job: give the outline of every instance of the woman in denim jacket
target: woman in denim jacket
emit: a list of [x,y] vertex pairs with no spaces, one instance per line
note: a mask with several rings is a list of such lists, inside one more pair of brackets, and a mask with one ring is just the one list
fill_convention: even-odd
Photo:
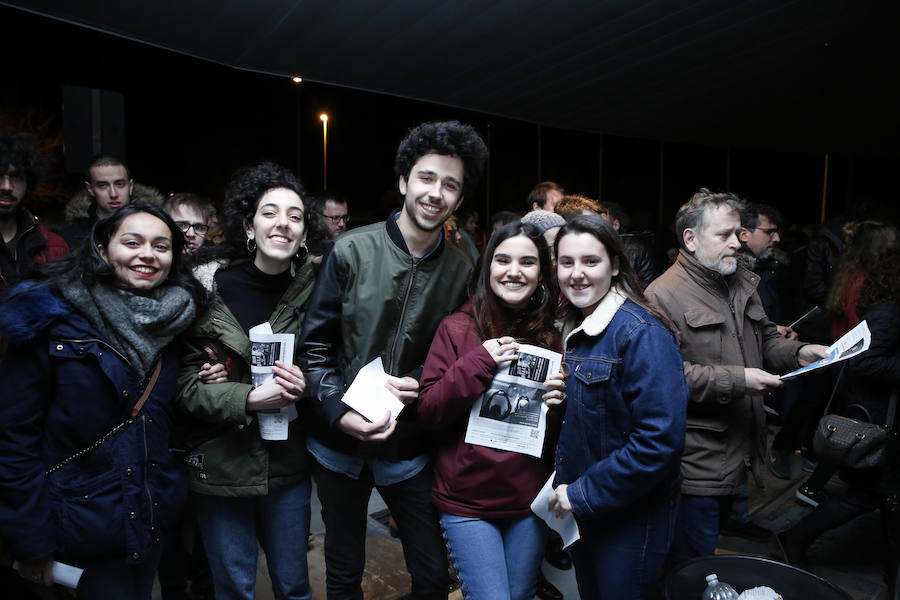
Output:
[[599,217],[574,217],[558,234],[556,245],[558,281],[574,321],[580,316],[582,323],[566,336],[564,367],[568,401],[556,456],[556,491],[548,506],[560,516],[573,511],[582,537],[571,548],[580,596],[593,599],[656,598],[675,523],[681,457],[684,444],[687,391],[679,348],[666,320],[644,298],[636,275],[613,228]]

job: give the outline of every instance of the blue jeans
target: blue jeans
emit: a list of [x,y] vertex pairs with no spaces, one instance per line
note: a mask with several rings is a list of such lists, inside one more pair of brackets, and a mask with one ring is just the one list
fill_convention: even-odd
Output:
[[669,567],[673,568],[689,559],[701,556],[712,556],[715,552],[720,530],[720,522],[731,514],[732,506],[738,499],[738,495],[714,496],[695,496],[682,494],[680,503],[675,535],[669,559]]
[[79,566],[84,569],[76,592],[78,600],[118,600],[124,598],[139,600],[150,600],[155,577],[163,547],[162,543],[155,543],[145,556],[144,562],[139,564],[127,564],[124,558],[112,559],[94,559],[81,562]]
[[581,539],[570,547],[580,598],[596,600],[654,600],[660,596],[661,582],[665,570],[666,560],[673,539],[679,503],[675,497],[657,506],[638,506],[612,513],[602,519],[578,522]]
[[468,600],[527,600],[533,597],[546,542],[546,527],[542,521],[533,515],[517,518],[495,519],[482,519],[441,513],[440,520],[451,559],[460,581],[464,597]]
[[311,598],[307,561],[307,544],[309,528],[311,486],[309,480],[269,489],[268,495],[248,497],[225,497],[202,494],[195,494],[197,517],[206,549],[217,600],[254,599],[258,553],[257,540],[265,553],[274,596],[277,600],[307,600]]

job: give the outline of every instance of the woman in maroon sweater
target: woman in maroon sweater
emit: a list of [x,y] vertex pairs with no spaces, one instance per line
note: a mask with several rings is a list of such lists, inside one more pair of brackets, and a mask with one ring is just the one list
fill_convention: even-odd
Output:
[[[480,271],[470,287],[470,300],[457,312],[444,319],[437,332],[425,364],[418,406],[418,419],[423,426],[435,430],[436,451],[431,499],[438,509],[448,547],[466,599],[525,599],[533,596],[544,549],[546,528],[529,508],[532,501],[553,470],[553,449],[558,435],[561,412],[557,407],[550,410],[542,458],[464,443],[469,415],[473,404],[490,385],[498,365],[514,360],[518,342],[537,345],[559,352],[560,335],[553,325],[557,294],[547,243],[533,225],[514,222],[498,230],[491,238],[480,263]],[[552,374],[546,383],[545,402],[553,407],[563,402],[565,385],[560,374]]]

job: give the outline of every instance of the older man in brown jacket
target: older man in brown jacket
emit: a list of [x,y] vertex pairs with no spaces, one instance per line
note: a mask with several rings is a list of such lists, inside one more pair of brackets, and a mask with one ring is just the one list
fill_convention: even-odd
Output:
[[778,372],[788,372],[825,355],[825,347],[784,339],[766,315],[756,289],[760,277],[738,262],[741,200],[735,195],[702,189],[677,211],[676,226],[682,248],[676,262],[647,288],[647,297],[668,315],[678,328],[686,376],[691,395],[687,411],[686,445],[682,461],[682,495],[670,564],[675,564],[692,557],[714,553],[719,532],[720,515],[727,518],[734,498],[745,486],[747,468],[751,468],[759,486],[766,446],[763,392],[782,385],[778,376],[763,370],[763,366]]

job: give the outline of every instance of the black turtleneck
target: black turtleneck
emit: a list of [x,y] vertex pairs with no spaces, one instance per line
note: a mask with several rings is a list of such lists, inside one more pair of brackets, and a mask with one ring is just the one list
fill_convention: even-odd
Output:
[[247,333],[250,328],[268,320],[292,280],[290,269],[276,275],[268,275],[257,268],[252,261],[220,269],[214,274],[218,293],[230,311],[234,314],[243,330]]

